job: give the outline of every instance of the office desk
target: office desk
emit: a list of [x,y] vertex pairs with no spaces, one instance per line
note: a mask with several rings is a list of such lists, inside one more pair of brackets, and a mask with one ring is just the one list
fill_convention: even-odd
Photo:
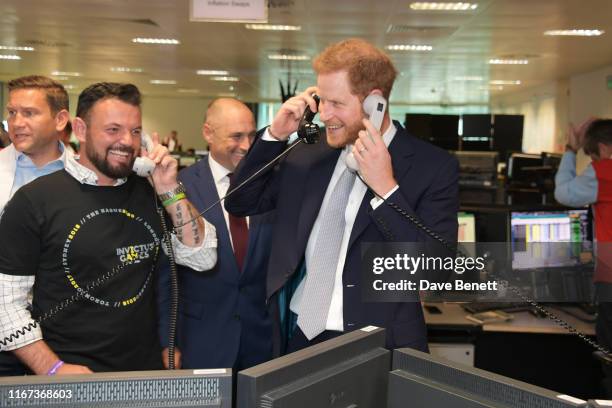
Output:
[[[467,313],[457,304],[434,303],[442,313],[433,314],[424,309],[430,342],[441,343],[466,343],[474,345],[474,366],[503,375],[570,395],[585,399],[597,396],[602,375],[600,366],[592,357],[592,349],[577,336],[570,333],[549,319],[537,317],[528,312],[510,313],[515,316],[512,321],[482,325],[466,319]],[[553,308],[552,312],[592,339],[595,333],[594,324],[584,322],[564,312]]]
[[[452,329],[452,328],[473,330],[485,332],[501,332],[516,333],[539,334],[570,334],[568,331],[550,319],[545,317],[537,317],[526,311],[522,312],[510,312],[515,317],[511,321],[480,325],[465,318],[469,313],[463,310],[460,304],[444,303],[436,303],[431,305],[438,307],[442,313],[440,314],[433,314],[424,309],[426,322],[429,328],[433,329],[437,328]],[[543,306],[584,334],[591,336],[595,336],[595,328],[593,323],[589,323],[582,321],[571,315],[554,307],[547,307],[545,303]]]

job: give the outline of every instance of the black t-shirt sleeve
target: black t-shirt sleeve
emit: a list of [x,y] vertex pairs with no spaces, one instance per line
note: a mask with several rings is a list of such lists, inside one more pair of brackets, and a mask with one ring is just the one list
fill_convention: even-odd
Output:
[[5,210],[0,219],[0,273],[11,275],[35,275],[39,261],[41,239],[40,234],[40,220],[34,210],[31,202],[22,190],[19,190],[7,204]]

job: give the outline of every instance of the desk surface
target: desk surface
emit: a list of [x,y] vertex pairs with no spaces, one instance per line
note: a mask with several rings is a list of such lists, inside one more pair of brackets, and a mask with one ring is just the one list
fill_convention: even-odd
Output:
[[[482,325],[482,331],[489,332],[506,332],[540,334],[570,334],[569,332],[550,319],[537,317],[526,311],[524,312],[515,312],[509,313],[515,317],[510,321]],[[437,326],[464,328],[477,328],[481,326],[477,323],[470,321],[466,317],[469,313],[463,310],[460,304],[442,303],[433,304],[443,312],[439,314],[433,314],[424,309],[426,324],[433,329]],[[544,306],[554,314],[565,321],[579,331],[587,335],[595,335],[595,324],[584,322],[556,308]]]

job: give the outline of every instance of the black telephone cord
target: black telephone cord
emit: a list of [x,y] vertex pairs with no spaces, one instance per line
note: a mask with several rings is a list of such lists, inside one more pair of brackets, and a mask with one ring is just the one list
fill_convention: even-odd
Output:
[[[551,311],[527,296],[518,288],[511,285],[505,280],[499,280],[498,282],[502,288],[506,288],[512,292],[517,296],[525,303],[527,303],[567,331],[576,335],[583,341],[595,349],[602,353],[608,358],[612,358],[612,355],[608,349],[597,342],[591,339],[585,334],[581,332]],[[397,212],[406,218],[432,238],[438,241],[447,249],[454,252],[457,251],[460,256],[467,257],[468,255],[463,252],[459,246],[454,246],[438,234],[429,228],[416,217],[408,213],[403,209],[376,193],[365,181],[357,171],[357,176],[366,187],[376,196]],[[492,278],[496,278],[495,274],[487,272]]]

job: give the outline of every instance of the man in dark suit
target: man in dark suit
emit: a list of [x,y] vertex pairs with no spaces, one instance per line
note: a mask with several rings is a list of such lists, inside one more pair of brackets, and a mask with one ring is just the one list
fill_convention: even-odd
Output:
[[[215,267],[205,273],[199,273],[180,266],[178,273],[180,295],[177,331],[177,344],[183,368],[204,368],[229,367],[240,370],[270,359],[272,350],[271,334],[271,322],[266,310],[265,285],[265,275],[270,249],[271,227],[271,213],[247,218],[230,216],[221,205],[216,205],[205,216],[216,226],[218,241],[218,259]],[[248,150],[255,135],[255,122],[252,112],[240,101],[228,98],[214,100],[208,107],[202,133],[210,148],[208,157],[181,171],[178,176],[186,188],[189,199],[201,212],[227,193],[230,182],[229,177]],[[167,289],[161,293],[161,318],[160,333],[163,345],[167,346],[168,304]],[[162,289],[167,280],[168,272],[167,268],[161,273]]]
[[[317,145],[298,145],[278,166],[252,181],[225,202],[227,210],[237,215],[250,215],[276,209],[276,218],[267,281],[267,292],[275,322],[275,352],[293,351],[349,331],[372,325],[387,328],[387,347],[411,347],[427,351],[426,329],[420,302],[388,303],[365,303],[361,298],[361,242],[421,242],[431,239],[402,215],[374,195],[372,191],[421,219],[426,226],[452,243],[457,240],[458,182],[458,163],[450,154],[410,135],[386,113],[379,133],[366,118],[361,104],[368,95],[376,94],[388,99],[397,72],[387,55],[365,41],[354,39],[333,44],[314,60],[313,66],[317,76],[317,85],[284,103],[267,129],[261,133],[238,168],[231,187],[239,184],[286,148],[288,137],[296,130],[306,106],[319,113],[327,133]],[[345,157],[352,152],[360,168],[361,176],[369,188],[346,167]],[[313,91],[321,98],[319,107],[311,96]]]

